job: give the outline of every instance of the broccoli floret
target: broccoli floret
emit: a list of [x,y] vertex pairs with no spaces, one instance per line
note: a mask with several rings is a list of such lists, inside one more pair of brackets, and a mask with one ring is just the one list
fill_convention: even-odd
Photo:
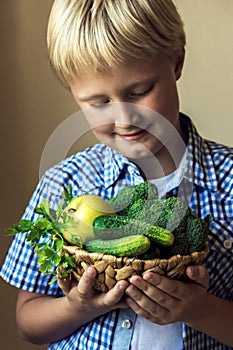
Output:
[[151,244],[149,249],[144,253],[138,256],[139,259],[145,260],[149,260],[157,258],[161,257],[160,256],[160,249],[158,247],[156,242],[152,241],[151,240]]
[[156,185],[149,183],[148,184],[148,188],[147,199],[150,200],[148,201],[153,200],[158,198],[158,190],[156,186]]
[[190,210],[183,221],[185,221],[185,224],[182,230],[182,223],[173,231],[174,237],[174,241],[173,245],[164,249],[163,252],[164,256],[169,257],[177,254],[184,255],[188,255],[194,252],[203,250],[205,246],[207,239],[209,231],[209,225],[205,220],[198,217]]
[[180,225],[182,226],[179,229],[179,230],[184,226],[186,222],[186,218],[189,212],[189,208],[187,203],[186,203],[178,197],[171,197],[167,199],[166,198],[163,214],[161,219],[160,219],[162,224],[166,226],[164,227],[172,231]]
[[128,208],[128,207],[132,201],[133,194],[134,190],[133,191],[133,186],[129,186],[127,187],[123,187],[117,195],[112,198],[108,199],[108,203],[110,203],[114,209],[116,213],[122,212]]
[[185,231],[176,232],[176,229],[173,233],[175,238],[174,237],[174,242],[172,246],[168,247],[167,248],[163,250],[163,253],[164,257],[168,258],[174,255],[178,255],[176,254],[183,255],[189,255],[190,253],[190,247],[188,239]]
[[189,253],[190,253],[203,250],[204,247],[208,237],[209,230],[209,226],[207,222],[203,219],[199,219],[201,218],[191,215],[187,218],[187,225],[186,234],[189,244]]
[[127,210],[127,216],[131,218],[140,218],[143,214],[145,210],[146,206],[146,201],[147,200],[140,198],[137,200],[131,205],[129,207]]
[[146,205],[147,201],[149,201],[158,197],[157,187],[154,185],[147,182],[144,182],[137,185],[125,187],[121,189],[119,193],[114,197],[108,200],[108,201],[113,207],[115,211],[118,215],[123,215],[128,216],[134,218],[140,215],[141,211],[143,210]]
[[164,200],[160,199],[161,198],[156,198],[156,199],[148,201],[145,206],[143,211],[141,213],[139,219],[144,221],[152,225],[156,225],[159,226],[158,223],[161,216],[164,210]]
[[179,227],[179,231],[185,230],[186,226],[186,218],[189,212],[189,206],[178,197],[171,197],[164,200],[159,198],[148,204],[149,204],[142,215],[144,220],[154,225],[162,227],[167,229],[174,232],[174,229]]

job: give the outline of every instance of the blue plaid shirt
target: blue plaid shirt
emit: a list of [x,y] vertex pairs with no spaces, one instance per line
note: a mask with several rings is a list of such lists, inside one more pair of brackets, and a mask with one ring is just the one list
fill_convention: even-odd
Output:
[[[233,257],[232,253],[233,237],[233,149],[202,139],[187,116],[181,115],[182,127],[188,137],[186,170],[182,181],[187,184],[192,184],[192,192],[189,202],[191,208],[200,217],[212,216],[210,242],[210,253],[205,263],[210,275],[209,291],[219,297],[233,301]],[[25,211],[24,218],[34,220],[38,217],[34,210],[44,199],[48,199],[52,206],[56,208],[64,190],[71,183],[75,197],[87,193],[95,194],[107,199],[116,195],[123,186],[136,184],[143,181],[137,167],[122,156],[103,144],[97,144],[63,161],[46,172],[36,189]],[[121,309],[106,314],[81,327],[70,336],[62,340],[51,344],[48,349],[109,350],[129,350],[136,314],[130,309]],[[41,274],[38,270],[37,260],[30,246],[25,240],[25,235],[17,235],[11,245],[1,270],[1,277],[14,286],[28,291],[56,296],[62,296],[62,292],[56,283],[49,284],[51,277]],[[193,350],[222,350],[233,349],[222,344],[205,334],[183,324],[183,339],[184,349]],[[179,189],[175,189],[171,194],[176,194]]]

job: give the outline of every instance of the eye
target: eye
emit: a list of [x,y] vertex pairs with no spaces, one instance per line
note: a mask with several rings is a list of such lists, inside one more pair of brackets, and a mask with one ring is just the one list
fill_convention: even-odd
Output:
[[148,88],[144,89],[141,91],[136,91],[131,93],[130,96],[133,98],[139,98],[145,96],[153,89],[154,85],[152,85]]
[[91,106],[97,109],[105,108],[110,102],[109,98],[108,100],[107,100],[102,103],[95,103],[97,104],[92,103]]

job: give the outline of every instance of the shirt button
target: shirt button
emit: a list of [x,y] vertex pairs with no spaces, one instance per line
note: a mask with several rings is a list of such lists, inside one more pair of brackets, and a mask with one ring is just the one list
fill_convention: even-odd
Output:
[[228,239],[226,239],[223,244],[226,249],[231,249],[232,245],[232,241]]
[[122,328],[127,329],[131,328],[132,324],[132,322],[130,320],[126,319],[127,320],[123,320],[122,323]]

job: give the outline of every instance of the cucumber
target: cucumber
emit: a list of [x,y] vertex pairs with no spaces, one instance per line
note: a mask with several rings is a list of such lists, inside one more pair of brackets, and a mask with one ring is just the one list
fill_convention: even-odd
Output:
[[174,241],[174,237],[173,233],[163,228],[156,226],[150,224],[145,222],[138,219],[133,219],[126,216],[114,215],[102,215],[94,219],[93,226],[93,233],[96,238],[105,239],[112,239],[134,235],[144,235],[154,241],[158,244],[164,246],[171,246]]
[[150,240],[146,236],[140,235],[132,235],[132,236],[115,239],[106,240],[102,239],[97,239],[91,240],[84,244],[83,248],[89,252],[98,252],[118,256],[136,256],[145,253],[150,247]]
[[[174,236],[172,232],[164,228],[157,226],[151,225],[151,226],[144,234],[145,236],[149,238],[153,241],[157,243],[158,245],[165,246],[167,247],[172,245],[174,242]],[[150,225],[146,223],[146,225]]]
[[145,260],[149,260],[157,258],[160,258],[161,254],[159,249],[157,245],[154,241],[151,241],[151,245],[149,249],[144,253],[137,257],[140,259]]

